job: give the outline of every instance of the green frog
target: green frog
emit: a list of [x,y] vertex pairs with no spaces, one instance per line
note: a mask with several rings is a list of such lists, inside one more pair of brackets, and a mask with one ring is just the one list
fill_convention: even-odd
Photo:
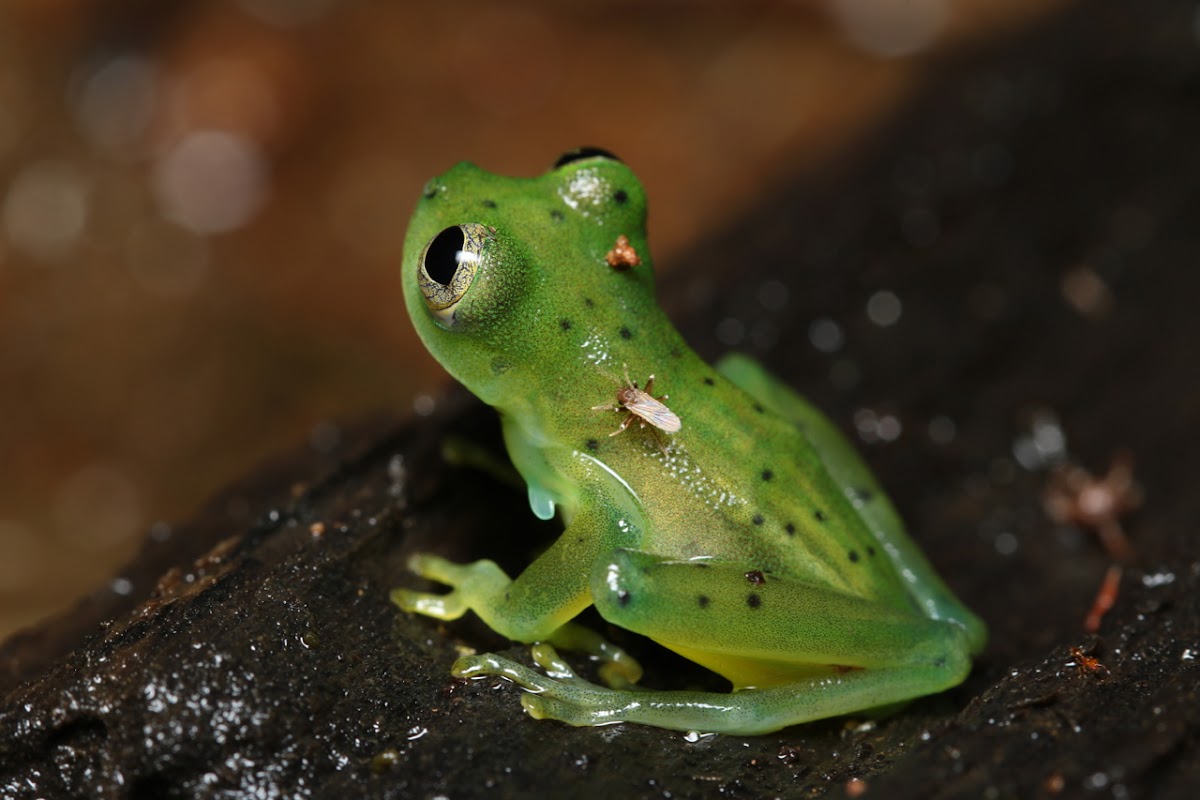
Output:
[[[656,302],[646,231],[647,196],[629,167],[603,150],[581,149],[563,155],[549,172],[535,178],[505,178],[464,162],[428,183],[410,224],[404,249],[403,286],[408,312],[424,345],[453,376],[500,414],[506,446],[538,518],[561,517],[564,532],[513,579],[488,559],[460,565],[426,552],[410,560],[414,573],[452,588],[447,594],[394,589],[393,602],[406,611],[450,621],[471,610],[498,634],[531,644],[536,669],[493,654],[465,656],[452,665],[456,677],[504,676],[527,690],[521,701],[530,715],[583,726],[630,722],[678,730],[745,735],[765,733],[806,721],[891,706],[954,686],[963,680],[986,639],[985,625],[955,598],[905,531],[897,512],[852,446],[821,412],[750,359],[734,354],[712,367],[693,353]],[[574,619],[591,605],[611,624],[641,634],[728,679],[730,692],[651,689],[638,685],[642,669],[630,655]],[[598,662],[598,684],[582,678],[557,651],[578,651]]]

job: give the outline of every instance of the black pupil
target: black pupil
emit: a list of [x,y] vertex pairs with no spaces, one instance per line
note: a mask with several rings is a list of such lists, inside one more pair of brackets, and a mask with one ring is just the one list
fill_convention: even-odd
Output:
[[425,258],[425,271],[430,278],[445,287],[450,284],[459,266],[459,253],[463,250],[464,234],[460,227],[454,226],[445,229],[437,235],[428,248]]
[[553,168],[556,169],[575,162],[591,158],[601,157],[620,162],[620,159],[612,153],[601,148],[593,147],[581,147],[566,152],[560,156],[554,164]]

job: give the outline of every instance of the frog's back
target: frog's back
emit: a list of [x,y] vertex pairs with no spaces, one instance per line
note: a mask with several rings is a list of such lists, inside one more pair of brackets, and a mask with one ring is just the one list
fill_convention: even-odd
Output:
[[676,370],[662,375],[662,387],[670,391],[669,407],[682,421],[682,430],[671,435],[635,426],[620,436],[596,444],[595,454],[627,482],[644,507],[647,531],[639,547],[662,556],[683,559],[709,558],[744,564],[748,570],[828,586],[854,595],[896,601],[906,593],[844,488],[836,482],[803,432],[689,353]]

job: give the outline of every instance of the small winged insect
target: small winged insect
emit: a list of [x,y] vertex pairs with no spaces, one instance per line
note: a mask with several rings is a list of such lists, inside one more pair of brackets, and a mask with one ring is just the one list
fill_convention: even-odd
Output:
[[651,394],[655,375],[649,376],[643,390],[629,378],[628,365],[623,365],[624,369],[625,385],[619,388],[616,395],[616,402],[593,407],[593,410],[606,410],[626,411],[627,415],[617,430],[609,435],[615,436],[622,432],[637,418],[642,428],[648,423],[658,429],[667,433],[675,433],[681,429],[681,420],[661,401],[668,400],[667,394],[655,399]]

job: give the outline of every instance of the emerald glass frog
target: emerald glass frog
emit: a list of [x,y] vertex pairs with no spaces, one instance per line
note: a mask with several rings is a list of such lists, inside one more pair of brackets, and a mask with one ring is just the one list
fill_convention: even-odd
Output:
[[[557,510],[566,529],[513,580],[490,560],[459,565],[427,553],[412,558],[415,573],[453,588],[447,595],[396,589],[391,597],[404,610],[448,620],[472,610],[497,633],[534,646],[533,659],[545,673],[492,654],[461,657],[451,668],[457,677],[504,676],[530,691],[521,700],[531,715],[584,726],[629,721],[671,729],[742,734],[766,733],[795,723],[891,705],[962,682],[986,637],[984,625],[951,594],[907,535],[892,505],[849,443],[818,410],[745,357],[731,356],[712,368],[692,352],[655,302],[643,188],[631,170],[603,150],[569,152],[540,178],[498,177],[465,162],[429,182],[407,232],[402,279],[409,314],[424,344],[452,375],[500,413],[509,456],[526,484],[534,515],[549,520]],[[732,692],[657,690],[636,685],[642,671],[631,657],[573,619],[591,604],[611,624],[636,632],[729,679]],[[554,648],[583,652],[599,662],[600,685],[576,676]],[[636,383],[654,373],[653,397]]]

